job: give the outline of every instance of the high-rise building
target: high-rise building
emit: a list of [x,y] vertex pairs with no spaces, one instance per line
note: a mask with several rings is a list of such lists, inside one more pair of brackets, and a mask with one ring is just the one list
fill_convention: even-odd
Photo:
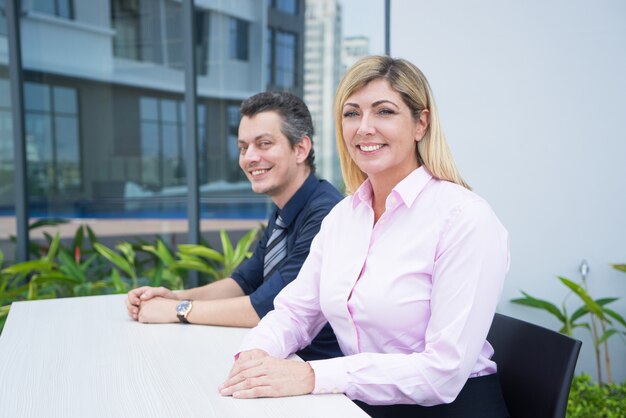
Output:
[[345,37],[343,40],[342,57],[342,61],[343,73],[359,59],[365,56],[369,55],[369,38],[362,36],[355,36],[351,37]]
[[[29,200],[32,215],[77,217],[118,216],[185,216],[186,185],[183,29],[182,4],[180,0],[44,0],[22,2],[21,24],[25,122]],[[245,211],[256,207],[264,217],[267,199],[253,193],[238,165],[237,133],[241,100],[267,89],[287,90],[303,95],[304,0],[236,0],[224,2],[196,0],[194,45],[197,75],[199,172],[203,217],[246,216]],[[13,145],[4,0],[0,0],[0,194],[0,213],[11,214],[15,191],[13,181]]]
[[333,107],[333,103],[336,87],[342,73],[341,62],[341,43],[342,39],[341,18],[341,6],[338,0],[306,0],[304,72],[304,99],[311,111],[316,132],[315,139],[315,149],[318,174],[338,186],[342,183],[338,156],[335,141],[335,125]]

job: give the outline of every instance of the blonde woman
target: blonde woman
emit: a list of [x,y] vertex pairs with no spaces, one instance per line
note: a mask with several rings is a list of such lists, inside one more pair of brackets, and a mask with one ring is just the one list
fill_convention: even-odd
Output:
[[[373,417],[508,417],[491,357],[494,351],[486,339],[509,265],[508,234],[487,203],[470,190],[460,176],[448,149],[428,82],[420,70],[408,61],[373,55],[357,62],[344,76],[338,88],[335,101],[338,149],[348,196],[333,209],[325,219],[297,279],[276,296],[275,307],[245,339],[228,379],[220,389],[222,394],[240,398],[284,396],[303,394],[344,393]],[[344,357],[306,362],[283,360],[307,344],[328,319],[334,330]]]

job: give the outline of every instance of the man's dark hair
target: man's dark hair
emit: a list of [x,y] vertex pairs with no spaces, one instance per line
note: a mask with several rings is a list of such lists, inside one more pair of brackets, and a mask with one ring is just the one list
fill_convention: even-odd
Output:
[[[314,129],[310,112],[305,103],[296,95],[286,92],[273,91],[258,93],[245,100],[241,105],[240,112],[242,116],[251,117],[259,113],[267,111],[275,111],[281,116],[282,122],[281,131],[287,138],[293,147],[302,140],[303,136],[308,136],[311,140],[311,145],[313,145],[313,139]],[[306,161],[312,172],[315,172],[314,153],[313,146],[312,146]]]

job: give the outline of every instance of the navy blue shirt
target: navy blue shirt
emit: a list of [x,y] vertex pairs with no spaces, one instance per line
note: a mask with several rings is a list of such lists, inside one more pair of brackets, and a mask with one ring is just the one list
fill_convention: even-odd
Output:
[[[276,295],[288,284],[295,279],[309,253],[311,242],[319,230],[323,219],[329,212],[343,197],[329,182],[317,179],[314,174],[310,174],[303,184],[287,203],[281,211],[275,206],[268,221],[268,225],[252,256],[241,265],[231,276],[250,298],[251,304],[261,319],[274,308],[273,302]],[[286,235],[287,255],[273,274],[264,281],[263,272],[265,249],[279,213],[286,226]],[[336,338],[328,322],[310,345],[297,353],[303,360],[315,360],[335,357],[343,355],[337,343]]]

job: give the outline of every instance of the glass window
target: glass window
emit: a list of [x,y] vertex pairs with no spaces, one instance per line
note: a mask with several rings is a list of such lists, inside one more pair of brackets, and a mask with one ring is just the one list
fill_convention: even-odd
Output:
[[25,110],[26,144],[29,184],[31,188],[31,195],[48,198],[69,193],[81,186],[81,165],[79,137],[77,91],[73,88],[61,86],[53,86],[41,83],[28,82],[24,83]]
[[270,27],[268,27],[266,51],[266,84],[269,85],[273,84],[274,52],[274,30]]
[[272,3],[274,8],[288,14],[293,15],[298,15],[298,0],[273,0]]
[[172,0],[166,0],[164,11],[165,14],[164,19],[165,24],[164,31],[164,43],[165,47],[163,63],[173,68],[184,69],[184,51],[183,44],[182,21],[182,6],[180,2],[175,2]]
[[0,35],[5,35],[7,34],[7,30],[6,25],[7,24],[6,19],[7,21],[6,15],[5,0],[0,0]]
[[183,103],[177,100],[146,97],[141,97],[139,100],[141,135],[142,182],[151,187],[161,188],[185,184],[184,155],[184,111]]
[[27,111],[35,111],[50,112],[50,89],[47,85],[36,83],[27,83],[24,84],[24,106]]
[[[111,15],[112,26],[115,31],[113,39],[114,56],[134,60],[151,62],[182,70],[184,66],[184,55],[182,27],[182,7],[180,1],[166,0],[143,2],[123,0],[112,0]],[[208,36],[209,12],[201,9],[196,9],[195,16],[196,22],[195,45],[196,63],[198,74],[204,75],[208,74]]]
[[196,10],[195,17],[195,40],[194,45],[195,49],[196,69],[198,75],[208,75],[208,55],[209,33],[209,29],[210,15],[208,11]]
[[0,77],[0,214],[7,212],[12,212],[14,203],[14,154],[12,130],[12,116],[10,102],[10,87],[8,78]]
[[229,24],[229,58],[246,61],[248,60],[249,26],[248,22],[241,20],[242,19],[231,18]]
[[242,182],[247,180],[245,175],[239,166],[238,132],[238,129],[240,121],[240,105],[231,104],[227,106],[227,115],[228,127],[226,139],[226,148],[228,160],[228,165],[226,168],[228,182]]
[[32,7],[35,11],[59,17],[67,19],[73,19],[73,5],[71,0],[32,0]]
[[276,31],[276,39],[275,46],[276,50],[275,55],[275,75],[274,84],[281,87],[295,87],[296,83],[296,51],[297,47],[295,34],[288,32],[280,31]]
[[115,56],[136,60],[140,60],[140,31],[139,18],[140,14],[138,2],[130,2],[122,0],[112,0],[111,15],[112,26],[115,32],[113,39],[113,48]]

